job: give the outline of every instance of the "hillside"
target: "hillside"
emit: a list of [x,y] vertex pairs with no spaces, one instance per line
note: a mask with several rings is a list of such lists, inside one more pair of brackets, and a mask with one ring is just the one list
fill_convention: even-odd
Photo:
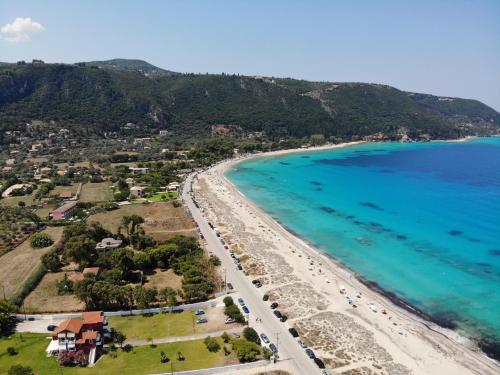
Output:
[[368,136],[384,139],[398,139],[405,134],[415,138],[454,138],[465,135],[496,133],[500,125],[500,114],[478,101],[462,99],[445,100],[431,95],[408,93],[383,85],[356,83],[323,83],[286,79],[257,78],[234,75],[209,75],[168,73],[144,75],[147,69],[160,69],[139,60],[116,60],[104,62],[81,63],[73,65],[57,64],[0,65],[0,130],[14,130],[33,120],[53,120],[70,130],[75,129],[89,136],[101,134],[106,131],[117,131],[127,123],[135,123],[143,134],[163,128],[188,136],[209,134],[211,124],[228,124],[243,133],[262,132],[270,139],[307,137],[316,134],[345,139],[357,139]]
[[112,60],[84,62],[78,64],[82,64],[90,66],[96,66],[103,69],[119,70],[124,71],[137,72],[149,77],[155,77],[172,75],[179,74],[174,72],[162,69],[142,60],[130,59],[110,59]]

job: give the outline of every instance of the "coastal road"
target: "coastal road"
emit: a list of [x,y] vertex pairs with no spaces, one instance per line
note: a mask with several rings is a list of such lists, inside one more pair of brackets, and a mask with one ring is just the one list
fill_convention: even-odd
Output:
[[[201,210],[196,206],[190,193],[193,179],[196,174],[192,174],[188,176],[183,185],[182,192],[182,198],[194,219],[198,225],[201,232],[205,238],[208,250],[219,257],[226,272],[227,282],[232,283],[235,288],[244,300],[250,311],[249,318],[251,325],[259,334],[265,333],[269,338],[278,348],[278,352],[280,361],[288,360],[294,369],[293,374],[310,375],[317,374],[321,374],[321,371],[316,365],[306,354],[289,332],[286,324],[279,321],[273,314],[268,302],[262,300],[262,294],[251,282],[250,278],[245,276],[243,272],[237,269],[233,260],[230,256],[229,251],[225,250],[219,239],[209,225]],[[258,322],[254,321],[257,317],[261,320]]]

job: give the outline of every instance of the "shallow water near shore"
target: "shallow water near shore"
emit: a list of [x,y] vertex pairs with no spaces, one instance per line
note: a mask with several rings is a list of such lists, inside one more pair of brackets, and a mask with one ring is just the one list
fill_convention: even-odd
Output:
[[254,158],[237,164],[225,174],[238,189],[274,218],[313,245],[337,259],[361,276],[420,310],[442,325],[482,341],[486,352],[498,358],[497,352],[500,342],[500,137],[453,143],[442,142],[409,144],[389,143],[364,144],[345,148]]

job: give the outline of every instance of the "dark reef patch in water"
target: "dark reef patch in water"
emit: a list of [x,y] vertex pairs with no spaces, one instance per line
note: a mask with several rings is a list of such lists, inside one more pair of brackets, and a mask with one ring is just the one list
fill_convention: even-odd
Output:
[[453,229],[455,230],[450,230],[448,233],[449,235],[454,236],[459,236],[463,234],[463,232],[459,230]]
[[406,240],[408,239],[407,236],[403,235],[398,235],[395,237],[399,240]]
[[323,191],[323,189],[319,187],[314,190],[316,191]]
[[383,211],[385,210],[381,207],[371,202],[359,202],[360,205],[374,209],[381,211]]
[[489,253],[494,256],[500,256],[500,249],[493,249],[489,250]]
[[290,165],[290,163],[281,161],[279,163],[283,165]]
[[471,242],[476,243],[480,242],[480,240],[473,238],[468,238],[468,241]]
[[347,215],[349,216],[345,216],[347,217],[345,218],[350,220],[355,218],[356,217],[352,215]]
[[315,181],[310,181],[311,184],[317,186],[322,186],[323,184],[319,182]]
[[330,207],[326,206],[321,206],[320,209],[325,212],[332,214],[332,213],[336,213],[337,211],[334,209]]
[[395,173],[395,171],[390,169],[383,169],[379,171],[382,173],[388,174]]
[[480,262],[476,262],[475,264],[481,267],[486,268],[491,268],[491,265],[487,263]]

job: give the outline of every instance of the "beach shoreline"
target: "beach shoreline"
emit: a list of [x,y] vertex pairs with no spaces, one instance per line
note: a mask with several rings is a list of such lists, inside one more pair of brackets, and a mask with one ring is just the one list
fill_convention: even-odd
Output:
[[[343,144],[304,149],[283,150],[246,156],[223,162],[202,173],[199,177],[203,182],[203,188],[198,187],[197,197],[207,212],[216,223],[222,219],[221,214],[212,212],[219,202],[228,212],[225,220],[232,216],[233,220],[243,219],[247,215],[247,221],[258,221],[258,228],[266,226],[265,234],[276,241],[273,256],[286,256],[286,269],[292,269],[295,282],[313,285],[312,290],[320,290],[332,312],[344,314],[374,334],[374,341],[394,357],[394,362],[408,368],[410,373],[438,373],[461,374],[482,373],[491,374],[499,372],[498,364],[477,349],[475,343],[454,331],[440,326],[426,315],[401,299],[359,275],[332,256],[315,247],[273,218],[244,195],[225,177],[225,172],[239,163],[250,158],[276,156],[293,153],[317,151],[354,146],[365,142],[352,142]],[[347,288],[346,294],[352,294],[351,290],[360,291],[364,299],[371,300],[368,310],[364,306],[354,309],[345,303],[345,295],[338,292],[339,288]],[[235,228],[224,228],[223,233],[230,238],[240,236],[235,234]],[[304,269],[305,258],[316,265],[314,271]],[[271,282],[265,287],[271,291],[282,288],[280,284]],[[412,353],[415,351],[428,353],[417,360]],[[386,311],[387,316],[373,312],[375,304],[378,310]],[[257,236],[259,231],[255,227],[245,229]],[[244,253],[252,258],[261,250],[256,248],[253,255],[250,251]],[[406,350],[399,350],[406,344],[399,341],[412,341]],[[292,258],[298,253],[304,254],[303,259]],[[297,319],[296,327],[300,328],[302,323]],[[377,315],[376,324],[371,320]],[[200,192],[208,187],[204,195]],[[238,238],[234,242],[245,241]],[[317,264],[321,267],[318,274]],[[343,306],[336,307],[343,302]]]

